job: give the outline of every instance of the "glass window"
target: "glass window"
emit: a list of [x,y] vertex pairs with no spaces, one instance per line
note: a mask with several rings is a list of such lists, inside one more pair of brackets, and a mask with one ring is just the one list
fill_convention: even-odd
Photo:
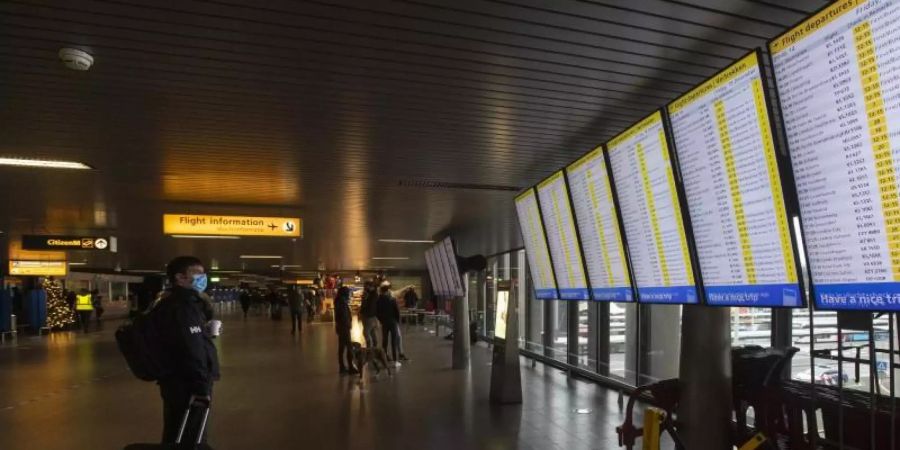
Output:
[[496,299],[496,285],[498,276],[498,257],[493,257],[488,259],[487,267],[485,275],[485,282],[484,286],[485,298],[485,310],[481,317],[481,321],[478,329],[483,330],[483,334],[489,338],[493,338],[494,320],[494,311]]
[[577,317],[578,341],[576,351],[578,367],[592,371],[597,371],[596,347],[594,343],[597,339],[591,334],[596,334],[597,330],[596,325],[597,303],[581,301],[576,304]]
[[549,323],[551,340],[552,344],[548,351],[548,356],[557,360],[568,363],[568,315],[569,303],[565,301],[554,300],[550,302],[550,314]]
[[767,308],[759,308],[731,307],[731,331],[732,345],[735,347],[739,346],[756,345],[763,347],[768,347],[772,345],[772,310]]
[[514,253],[512,257],[515,261],[515,266],[511,273],[516,282],[517,290],[518,335],[520,348],[524,348],[526,339],[526,313],[527,309],[526,304],[527,293],[523,275],[527,269],[526,266],[526,256],[524,250],[519,250]]
[[534,297],[534,291],[532,283],[530,271],[525,270],[526,284],[525,288],[527,315],[528,319],[526,323],[527,332],[526,336],[525,349],[538,354],[544,354],[544,301],[538,300]]
[[656,382],[664,379],[675,378],[679,377],[679,369],[682,305],[642,305],[640,327],[642,347],[639,385]]
[[609,303],[609,361],[607,369],[610,377],[617,379],[631,385],[636,385],[636,379],[638,355],[638,306],[633,303]]

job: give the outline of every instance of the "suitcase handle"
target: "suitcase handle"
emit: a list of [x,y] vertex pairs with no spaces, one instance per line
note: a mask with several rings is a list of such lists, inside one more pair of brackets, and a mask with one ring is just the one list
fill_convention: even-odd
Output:
[[182,421],[175,443],[180,444],[182,440],[184,432],[185,431],[192,407],[196,406],[205,408],[202,419],[200,429],[198,432],[195,444],[199,445],[201,443],[206,426],[210,410],[211,401],[211,397],[208,396],[204,397],[192,395],[189,400],[188,407],[183,417]]

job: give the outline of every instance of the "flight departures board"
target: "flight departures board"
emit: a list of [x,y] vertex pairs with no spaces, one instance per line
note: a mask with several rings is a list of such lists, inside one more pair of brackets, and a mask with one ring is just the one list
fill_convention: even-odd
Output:
[[592,298],[598,301],[634,301],[634,295],[622,231],[602,147],[599,147],[567,166],[566,171],[577,226],[579,230]]
[[590,294],[584,269],[584,263],[571,206],[568,189],[563,171],[558,171],[537,185],[538,198],[540,203],[543,222],[555,275],[560,299],[565,300],[590,300]]
[[607,144],[615,188],[618,196],[639,302],[652,303],[693,304],[699,301],[681,202],[678,194],[670,152],[661,111],[657,111],[614,138]]
[[515,197],[515,204],[521,231],[525,246],[526,254],[535,292],[535,298],[543,300],[557,299],[558,296],[554,274],[536,192],[532,187]]
[[793,235],[785,204],[783,187],[758,53],[754,51],[673,102],[668,107],[674,143],[691,221],[692,234],[703,284],[706,304],[725,306],[800,307],[804,305]]
[[815,304],[820,309],[871,310],[900,310],[900,190],[898,171],[900,160],[900,27],[900,3],[893,1],[842,0],[832,4],[769,43],[799,201]]

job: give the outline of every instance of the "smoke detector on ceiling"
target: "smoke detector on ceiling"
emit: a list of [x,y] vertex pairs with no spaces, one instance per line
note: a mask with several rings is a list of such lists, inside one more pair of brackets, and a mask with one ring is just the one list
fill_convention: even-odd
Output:
[[92,65],[94,61],[93,57],[86,52],[78,49],[70,48],[61,48],[58,54],[62,62],[67,68],[80,71],[87,71]]

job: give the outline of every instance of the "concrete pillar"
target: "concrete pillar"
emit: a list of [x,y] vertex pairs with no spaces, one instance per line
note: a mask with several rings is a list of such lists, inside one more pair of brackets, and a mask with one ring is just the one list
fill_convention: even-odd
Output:
[[732,409],[730,315],[730,308],[687,306],[683,308],[682,325],[682,342],[680,364],[680,377],[682,384],[681,400],[677,417],[682,424],[679,432],[686,448],[693,450],[720,450],[732,448],[730,440]]
[[452,309],[454,320],[453,360],[452,367],[456,370],[464,370],[469,368],[470,364],[470,322],[469,313],[468,296],[453,298]]

